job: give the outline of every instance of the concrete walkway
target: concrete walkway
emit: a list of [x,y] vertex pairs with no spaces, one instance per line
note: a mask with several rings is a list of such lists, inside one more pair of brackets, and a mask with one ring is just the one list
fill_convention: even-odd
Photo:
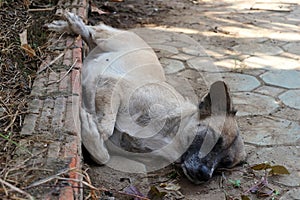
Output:
[[[184,77],[197,82],[198,86],[192,86],[197,91],[204,79],[206,86],[216,80],[223,79],[228,83],[233,93],[234,102],[238,111],[238,121],[247,147],[248,161],[251,165],[264,162],[286,166],[292,174],[274,179],[273,183],[279,185],[284,194],[280,199],[299,199],[300,193],[300,167],[299,163],[300,149],[300,35],[299,27],[300,23],[300,1],[286,0],[276,2],[264,0],[260,1],[235,1],[231,0],[217,1],[204,0],[206,1],[191,1],[195,5],[188,7],[180,1],[170,1],[171,13],[163,21],[164,25],[153,29],[163,31],[159,34],[153,34],[154,39],[150,39],[149,32],[145,35],[144,39],[154,43],[153,47],[159,52],[163,52],[162,59],[166,72],[174,76]],[[192,41],[186,42],[188,39],[182,36],[174,36],[175,32],[189,36],[199,43],[193,45]],[[186,199],[205,198],[190,191]],[[215,199],[221,199],[222,191]],[[211,197],[209,193],[207,197]]]
[[[287,167],[292,174],[273,180],[284,189],[281,200],[290,199],[299,199],[300,185],[299,145],[300,141],[300,52],[300,5],[298,1],[273,4],[269,1],[256,2],[242,1],[227,1],[218,2],[205,1],[199,7],[200,1],[194,1],[195,5],[192,9],[199,9],[199,14],[191,16],[188,10],[181,8],[181,4],[177,0],[172,6],[181,10],[180,17],[167,18],[163,19],[170,25],[134,30],[150,44],[157,53],[163,65],[169,81],[185,94],[196,101],[206,92],[207,88],[213,81],[222,79],[229,83],[238,112],[238,121],[247,147],[248,161],[251,165],[266,161]],[[55,54],[48,57],[48,63],[63,53],[62,57],[52,66],[38,74],[31,96],[30,113],[26,117],[22,133],[25,138],[21,143],[25,147],[30,145],[35,156],[31,163],[38,163],[36,167],[46,167],[53,170],[50,174],[40,174],[39,180],[60,173],[71,179],[60,183],[59,199],[80,199],[82,195],[80,181],[82,177],[74,169],[81,170],[80,123],[78,113],[80,102],[80,71],[82,63],[82,42],[80,38],[63,37],[52,40],[52,47]],[[86,0],[80,0],[68,6],[71,10],[86,19]],[[187,199],[197,199],[216,195],[216,199],[222,199],[224,193],[202,194],[190,192],[185,195]],[[52,199],[52,193],[44,188],[37,186],[41,191],[38,197]],[[34,138],[37,142],[31,144],[28,138]],[[188,86],[182,86],[184,81]],[[39,69],[45,69],[45,65]],[[67,73],[71,67],[71,72]]]

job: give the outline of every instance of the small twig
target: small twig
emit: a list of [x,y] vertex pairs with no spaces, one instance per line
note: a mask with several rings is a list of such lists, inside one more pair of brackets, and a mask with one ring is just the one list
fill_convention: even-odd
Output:
[[[10,115],[6,115],[0,118],[0,120],[2,120],[6,118],[14,116],[14,114],[8,114]],[[19,112],[18,115],[27,114],[30,112],[26,111],[24,112]]]
[[53,64],[65,54],[64,52],[60,54],[53,60],[48,64],[46,62],[46,66],[37,72],[38,75],[40,73],[49,67]]
[[1,105],[5,107],[5,112],[8,113],[9,113],[9,109],[10,110],[8,106],[7,107],[7,103],[2,100],[2,98],[0,98],[0,103],[3,104]]
[[0,178],[0,184],[1,182],[4,186],[5,185],[15,191],[22,194],[27,196],[29,199],[34,200],[34,197],[33,197],[28,193],[20,189],[9,183],[5,181]]
[[6,133],[10,127],[13,126],[13,125],[15,121],[19,111],[15,111],[17,112],[13,115],[13,118],[10,123],[4,130]]
[[[61,33],[61,34],[58,39],[54,42],[51,44],[54,45],[60,41],[64,35],[65,34],[67,33],[65,32]],[[70,48],[72,44],[73,46],[74,42],[74,40],[71,45],[70,45],[65,48]]]
[[38,181],[26,187],[25,188],[25,189],[29,189],[33,187],[40,186],[38,185],[44,184],[54,179],[57,179],[59,176],[60,175],[67,173],[77,168],[72,168],[70,169],[66,169],[56,174],[51,176]]
[[2,183],[1,184],[6,196],[8,196],[8,192],[5,185]]
[[28,9],[29,12],[40,12],[47,11],[51,11],[55,9],[55,7],[51,7],[49,8],[42,8]]
[[50,82],[47,84],[49,85],[61,82],[70,72],[74,67],[76,64],[78,59],[76,57],[76,59],[72,65],[69,69],[59,80]]
[[[91,181],[90,177],[86,171],[82,171],[81,175],[82,173],[82,175],[90,185],[92,185],[92,181]],[[95,190],[96,192],[96,190],[91,189],[89,195],[92,199],[97,199],[96,194]]]

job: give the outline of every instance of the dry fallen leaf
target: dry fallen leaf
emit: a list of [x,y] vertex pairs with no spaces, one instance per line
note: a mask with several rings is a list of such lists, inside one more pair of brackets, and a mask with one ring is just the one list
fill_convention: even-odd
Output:
[[166,190],[177,191],[181,188],[180,187],[178,184],[170,183],[165,184],[167,183],[164,183],[160,184],[160,187],[162,187],[166,189]]
[[91,12],[94,13],[98,13],[99,15],[108,14],[108,12],[103,11],[95,6],[93,5],[91,5]]
[[270,164],[266,163],[259,163],[261,164],[257,164],[251,167],[251,169],[256,170],[265,170],[270,168],[272,166]]
[[158,190],[158,188],[154,186],[151,186],[151,188],[149,192],[148,193],[147,197],[151,199],[152,200],[162,200],[167,193],[163,191],[162,192]]
[[248,196],[244,195],[241,195],[241,199],[244,200],[251,200]]
[[28,45],[27,36],[27,29],[26,29],[20,34],[19,35],[20,37],[21,47],[28,55],[28,56],[32,58],[32,57],[36,56],[36,54],[34,50]]
[[271,171],[268,173],[271,175],[279,175],[286,174],[290,174],[286,167],[278,165],[274,165],[276,166],[271,166]]

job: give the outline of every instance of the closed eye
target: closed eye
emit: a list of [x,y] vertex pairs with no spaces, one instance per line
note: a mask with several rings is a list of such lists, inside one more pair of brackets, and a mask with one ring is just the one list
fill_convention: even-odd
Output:
[[225,159],[224,157],[221,163],[221,166],[227,168],[225,167],[230,167],[232,165],[233,161],[230,156],[226,156]]

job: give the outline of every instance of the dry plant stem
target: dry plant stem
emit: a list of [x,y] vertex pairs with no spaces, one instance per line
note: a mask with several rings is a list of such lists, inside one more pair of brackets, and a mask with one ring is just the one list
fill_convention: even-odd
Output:
[[59,175],[61,175],[69,172],[76,169],[77,168],[72,168],[70,169],[66,169],[56,174],[46,178],[38,181],[32,184],[25,188],[25,189],[29,189],[33,187],[35,187],[48,182],[54,179],[57,179]]
[[[92,184],[91,180],[87,172],[86,171],[82,171],[82,175],[87,181],[91,186]],[[93,199],[97,199],[96,194],[96,190],[91,189],[90,194],[87,196],[89,196]]]
[[52,7],[48,8],[40,8],[32,9],[28,9],[28,12],[40,12],[47,11],[51,11],[55,9],[55,7]]
[[31,152],[30,154],[31,156],[26,159],[21,163],[18,165],[11,168],[7,168],[9,169],[5,171],[7,172],[4,174],[4,179],[8,179],[7,178],[9,174],[10,173],[14,171],[20,171],[18,170],[26,168],[29,166],[24,164],[31,159],[33,158],[31,157],[37,156],[45,152],[46,151],[48,150],[46,149],[44,150],[43,150],[40,152],[34,155]]
[[77,58],[69,69],[63,76],[63,78],[62,76],[59,80],[48,83],[48,85],[51,85],[52,84],[61,82],[70,72],[74,67],[76,64],[78,59]]
[[17,192],[21,194],[26,195],[29,199],[34,200],[34,199],[31,195],[24,191],[5,181],[0,178],[0,183],[7,186],[8,187]]
[[0,97],[0,101],[3,107],[4,106],[6,109],[5,113],[6,112],[7,112],[7,114],[10,109],[9,108],[6,104],[2,99],[2,97]]
[[4,130],[6,133],[10,127],[13,126],[14,122],[15,122],[16,118],[18,115],[19,111],[17,110],[15,114],[14,114],[12,119],[10,123]]
[[[9,117],[12,117],[16,114],[11,114],[4,116],[0,118],[0,120],[2,120]],[[20,115],[23,114],[27,114],[30,112],[26,111],[25,112],[21,112],[17,113]]]
[[48,68],[53,64],[65,54],[65,52],[64,52],[60,54],[53,60],[48,64],[45,64],[47,65],[36,73],[39,74],[43,71]]
[[2,182],[1,185],[4,191],[6,196],[8,196],[8,192],[4,184]]
[[269,188],[268,185],[268,178],[267,180],[268,174],[266,169],[265,174],[259,182],[244,192],[243,193],[243,194],[247,194],[253,190],[256,190],[254,189],[259,190],[255,188],[261,188],[265,186]]

